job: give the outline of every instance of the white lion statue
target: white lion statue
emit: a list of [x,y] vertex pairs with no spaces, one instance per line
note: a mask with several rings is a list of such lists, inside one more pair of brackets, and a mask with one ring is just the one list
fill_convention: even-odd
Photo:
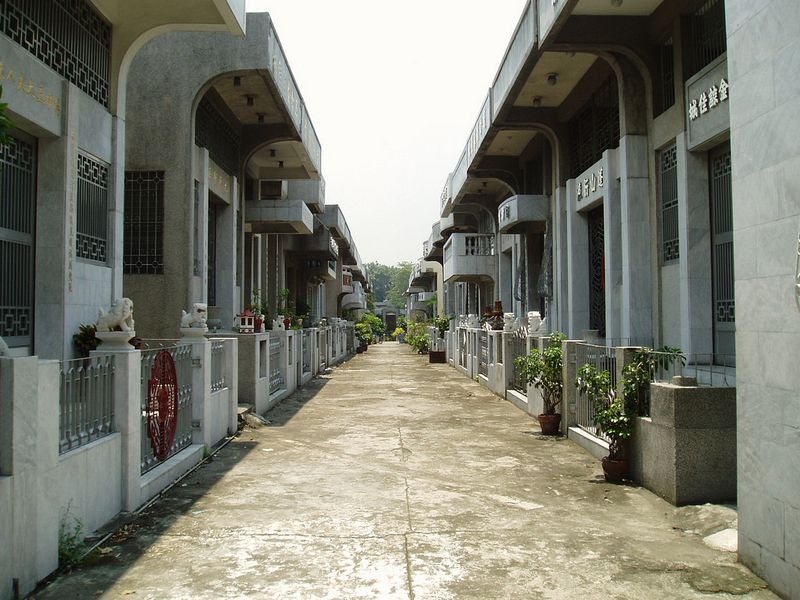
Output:
[[98,320],[96,326],[97,331],[119,331],[130,332],[134,331],[133,306],[133,302],[128,298],[121,298],[114,301],[108,313],[104,313],[101,308],[98,312]]
[[207,328],[207,303],[194,303],[189,313],[182,311],[181,324],[181,328]]

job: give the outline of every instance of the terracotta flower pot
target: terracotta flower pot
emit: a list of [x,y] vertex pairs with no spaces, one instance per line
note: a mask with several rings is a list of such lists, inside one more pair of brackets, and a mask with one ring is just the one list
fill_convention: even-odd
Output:
[[539,414],[538,418],[541,430],[543,435],[558,435],[560,432],[560,428],[561,414]]
[[621,483],[628,473],[629,464],[627,459],[611,459],[607,456],[601,460],[604,473],[605,480],[612,483]]

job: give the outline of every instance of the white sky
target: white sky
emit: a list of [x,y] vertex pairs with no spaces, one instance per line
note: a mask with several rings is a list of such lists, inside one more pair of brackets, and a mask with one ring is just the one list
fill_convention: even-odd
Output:
[[326,203],[340,205],[363,261],[392,265],[421,258],[422,243],[430,236],[431,226],[439,217],[439,197],[449,173],[454,169],[525,5],[525,0],[406,0],[392,3],[379,0],[245,0],[248,12],[269,11],[322,146],[322,172],[326,182]]

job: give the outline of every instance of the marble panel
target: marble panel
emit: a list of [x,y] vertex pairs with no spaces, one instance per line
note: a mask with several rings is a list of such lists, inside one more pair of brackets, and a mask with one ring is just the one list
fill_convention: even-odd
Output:
[[766,354],[769,358],[765,363],[764,375],[767,382],[773,387],[786,390],[800,390],[800,370],[796,366],[797,358],[800,354],[800,339],[797,335],[780,332],[762,332],[759,338],[760,345],[758,350]]
[[771,60],[763,60],[760,64],[756,65],[749,71],[735,78],[731,77],[730,116],[730,128],[737,128],[772,110],[776,105],[775,76]]
[[790,505],[786,505],[785,510],[786,536],[786,560],[794,566],[800,568],[800,508],[795,507]]
[[781,275],[795,276],[797,254],[798,222],[796,218],[792,217],[778,221],[774,221],[757,227],[757,257],[758,275],[762,277]]
[[783,556],[784,552],[784,505],[766,492],[764,488],[755,481],[749,478],[747,472],[743,472],[740,466],[738,473],[739,482],[738,495],[738,506],[739,514],[738,527],[741,535],[754,542],[776,555]]

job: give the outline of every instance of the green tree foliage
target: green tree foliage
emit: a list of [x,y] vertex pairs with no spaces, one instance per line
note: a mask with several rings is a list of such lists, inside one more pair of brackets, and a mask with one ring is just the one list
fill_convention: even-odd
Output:
[[[0,144],[4,144],[10,142],[10,137],[9,132],[13,126],[13,124],[6,114],[8,104],[0,101]],[[0,86],[0,99],[2,99],[2,86]]]
[[391,286],[387,293],[386,300],[396,307],[402,307],[406,305],[406,297],[405,293],[408,288],[408,284],[412,269],[412,262],[404,261],[395,266],[391,282]]
[[405,293],[408,287],[408,282],[413,266],[411,262],[403,261],[392,267],[375,262],[370,262],[366,266],[372,288],[375,303],[387,301],[395,307],[404,307],[406,303]]
[[375,302],[381,302],[385,301],[387,293],[391,285],[392,279],[392,271],[395,267],[391,267],[375,262],[369,262],[366,266],[373,292]]

